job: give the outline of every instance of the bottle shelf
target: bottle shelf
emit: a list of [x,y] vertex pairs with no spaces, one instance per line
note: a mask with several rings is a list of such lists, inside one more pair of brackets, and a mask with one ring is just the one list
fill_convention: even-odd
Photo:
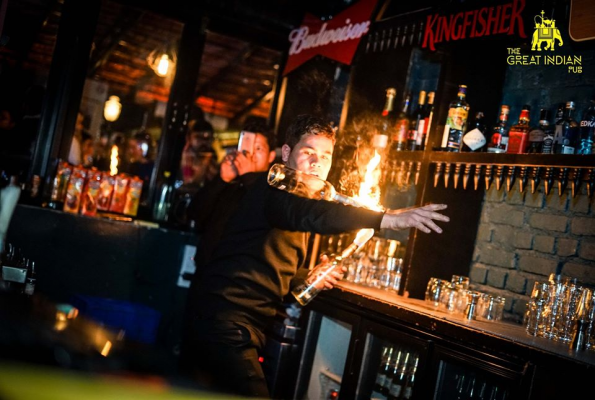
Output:
[[552,154],[510,154],[488,153],[471,153],[449,152],[432,151],[430,154],[430,162],[435,163],[453,163],[485,165],[502,165],[551,167],[584,168],[595,168],[595,155],[574,155]]

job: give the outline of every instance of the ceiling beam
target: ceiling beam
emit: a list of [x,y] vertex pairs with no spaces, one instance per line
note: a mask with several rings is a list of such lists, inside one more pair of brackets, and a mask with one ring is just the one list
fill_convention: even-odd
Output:
[[238,65],[244,62],[248,59],[255,50],[255,46],[251,44],[247,44],[238,54],[235,58],[230,61],[227,65],[219,70],[215,76],[211,78],[208,82],[197,89],[196,92],[195,97],[203,96],[207,96],[210,89],[217,86],[228,74],[236,71]]

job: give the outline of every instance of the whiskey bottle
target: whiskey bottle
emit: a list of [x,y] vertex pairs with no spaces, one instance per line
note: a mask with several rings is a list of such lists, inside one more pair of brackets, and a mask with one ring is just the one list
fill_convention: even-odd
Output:
[[424,125],[422,135],[420,140],[421,144],[420,150],[424,150],[427,146],[428,135],[432,120],[433,116],[434,102],[435,92],[428,92],[427,99],[427,103],[424,110]]
[[469,130],[465,134],[462,139],[461,146],[461,152],[481,152],[485,151],[487,142],[485,135],[486,129],[484,121],[484,113],[480,111],[475,114],[475,118]]
[[469,110],[469,106],[466,100],[467,85],[459,85],[457,99],[450,103],[448,115],[443,134],[442,147],[447,151],[457,152],[460,150],[462,137],[465,131]]
[[584,113],[580,123],[580,144],[577,153],[582,155],[593,154],[595,153],[594,145],[595,139],[595,101],[592,100],[590,106]]
[[411,115],[411,119],[410,128],[408,139],[408,149],[413,151],[416,150],[420,150],[422,147],[421,142],[425,124],[424,117],[426,94],[423,90],[419,92],[418,104],[416,108]]
[[556,135],[554,140],[555,144],[555,154],[574,154],[578,145],[579,126],[577,122],[573,119],[572,114],[575,108],[575,104],[572,100],[566,103],[564,111],[563,118],[556,125]]
[[410,96],[411,95],[407,94],[403,102],[400,113],[398,115],[392,140],[392,149],[393,153],[396,152],[406,150],[407,146],[407,140],[409,132],[410,122],[409,115],[408,117],[410,102]]
[[488,143],[487,151],[491,153],[502,153],[506,152],[507,147],[508,143],[508,133],[506,127],[510,110],[509,105],[502,105],[501,107],[499,119],[495,126],[492,129],[492,131],[489,144]]
[[[546,109],[541,109],[538,125],[532,128],[529,132],[529,145],[527,151],[529,153],[545,153],[549,149],[546,153],[551,153],[551,150],[553,142],[553,133],[549,123],[550,115],[550,111]],[[545,142],[547,137],[547,143]]]
[[527,148],[528,144],[528,136],[530,128],[529,123],[530,119],[529,115],[530,111],[530,105],[524,105],[520,114],[518,123],[512,126],[509,131],[509,140],[507,149],[507,153],[515,154],[519,154],[526,153]]
[[386,98],[384,107],[382,112],[379,126],[374,136],[372,145],[374,148],[383,150],[388,146],[388,142],[391,135],[391,129],[393,128],[394,118],[393,107],[396,90],[395,88],[388,88],[386,91]]

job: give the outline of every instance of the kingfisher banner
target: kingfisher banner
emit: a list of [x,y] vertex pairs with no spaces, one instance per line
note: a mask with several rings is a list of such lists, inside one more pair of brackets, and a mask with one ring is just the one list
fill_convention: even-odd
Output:
[[378,0],[360,0],[359,2],[338,14],[328,21],[323,21],[314,15],[307,13],[300,27],[291,31],[289,37],[290,44],[289,55],[283,74],[287,74],[295,69],[305,62],[317,55],[321,55],[345,64],[350,65],[360,40],[369,30],[371,15]]

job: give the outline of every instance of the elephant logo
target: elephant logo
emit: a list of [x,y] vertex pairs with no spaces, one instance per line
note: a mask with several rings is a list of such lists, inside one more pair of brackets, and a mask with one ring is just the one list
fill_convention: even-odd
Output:
[[[544,12],[542,9],[541,15],[536,15],[534,18],[535,26],[535,30],[532,37],[532,50],[542,51],[541,45],[544,41],[546,46],[542,49],[553,51],[557,39],[559,46],[563,46],[563,41],[561,37],[559,29],[555,25],[555,20],[548,19],[544,18]],[[539,17],[542,22],[537,22]]]

